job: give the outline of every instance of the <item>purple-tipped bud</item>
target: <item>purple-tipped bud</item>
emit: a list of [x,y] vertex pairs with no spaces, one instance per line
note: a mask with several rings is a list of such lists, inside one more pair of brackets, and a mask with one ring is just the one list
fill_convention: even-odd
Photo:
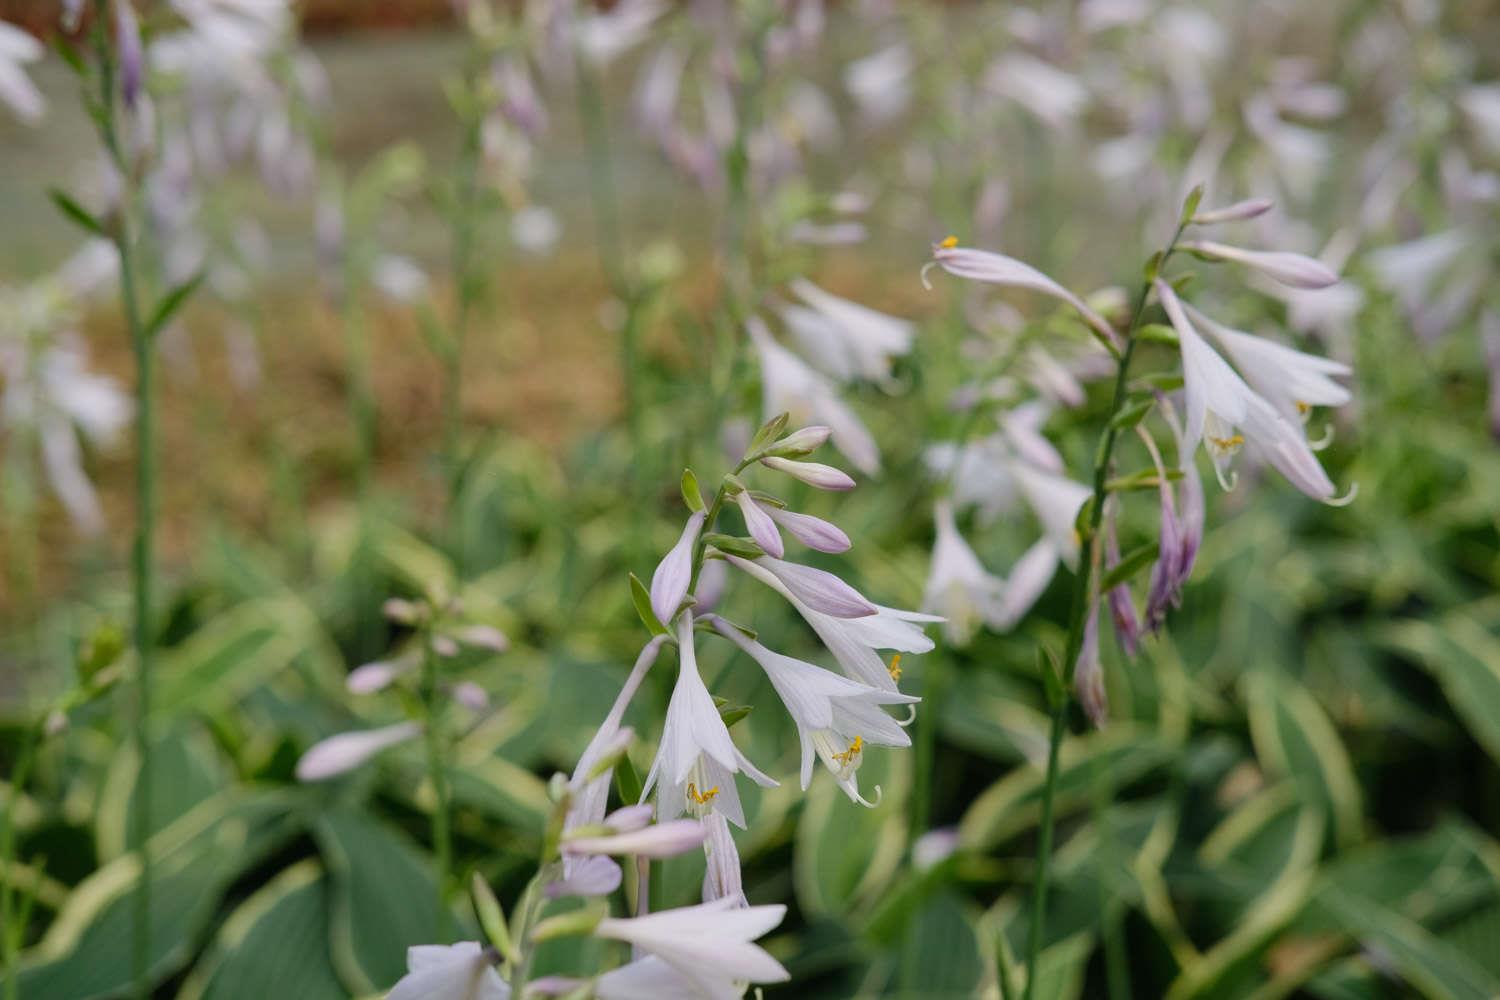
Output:
[[877,614],[879,609],[837,576],[819,569],[768,557],[762,557],[755,561],[777,577],[792,595],[812,609],[836,618],[845,619],[861,618]]
[[747,490],[741,490],[733,497],[740,508],[750,535],[763,551],[777,558],[782,558],[785,553],[782,539],[775,523],[765,509],[760,506]]
[[[1138,652],[1142,629],[1128,583],[1123,582],[1108,590],[1107,599],[1117,639],[1127,656],[1134,657]],[[1106,572],[1113,570],[1121,561],[1115,521],[1112,511],[1105,533],[1104,565]]]
[[844,491],[853,489],[856,485],[853,479],[841,470],[824,464],[798,461],[777,457],[766,457],[761,460],[762,464],[773,470],[782,472],[820,489],[834,491]]
[[1241,201],[1222,208],[1199,212],[1192,217],[1191,224],[1206,225],[1249,220],[1258,217],[1274,207],[1274,202],[1264,198],[1254,198]]
[[788,510],[772,508],[768,512],[770,517],[802,543],[813,550],[828,553],[842,553],[851,547],[850,538],[836,525],[817,517]]
[[654,613],[663,624],[670,624],[687,594],[691,581],[693,551],[705,520],[705,513],[699,512],[690,516],[678,541],[658,565],[653,575],[650,590],[651,605]]
[[1302,289],[1321,289],[1336,284],[1339,279],[1337,274],[1318,260],[1302,254],[1280,251],[1254,251],[1209,241],[1184,241],[1181,248],[1213,259],[1236,262],[1257,270],[1287,286]]
[[127,109],[134,111],[140,98],[144,79],[145,63],[139,24],[130,0],[115,0],[119,80],[121,97]]
[[812,425],[797,430],[785,436],[768,450],[769,454],[785,458],[797,458],[810,454],[827,442],[831,434],[831,428],[819,425]]
[[1090,610],[1086,625],[1082,644],[1074,672],[1074,682],[1075,692],[1083,709],[1095,727],[1102,729],[1108,722],[1108,698],[1099,651],[1098,630],[1098,609],[1096,604]]

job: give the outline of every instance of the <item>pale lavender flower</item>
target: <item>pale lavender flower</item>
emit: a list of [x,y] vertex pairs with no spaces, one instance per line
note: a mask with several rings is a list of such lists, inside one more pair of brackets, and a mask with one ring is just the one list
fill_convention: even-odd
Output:
[[1067,303],[1080,313],[1083,319],[1109,343],[1117,343],[1118,339],[1110,324],[1081,298],[1035,268],[1016,259],[992,252],[958,246],[954,238],[950,237],[933,246],[934,261],[946,271],[955,276],[985,283],[1030,289]]
[[876,474],[880,467],[880,453],[873,437],[860,419],[840,398],[836,387],[830,379],[810,366],[795,354],[775,341],[761,319],[754,315],[746,322],[746,328],[756,348],[761,364],[763,407],[766,420],[785,411],[797,422],[810,420],[830,428],[833,443],[858,470],[870,475]]
[[131,0],[115,0],[116,39],[120,94],[127,109],[135,112],[141,95],[145,72],[145,61],[139,25]]
[[416,722],[404,722],[376,729],[343,733],[325,739],[311,746],[299,760],[295,770],[298,780],[304,782],[322,781],[353,770],[384,750],[415,738],[421,734],[423,728]]
[[411,258],[403,255],[386,253],[378,256],[371,266],[371,282],[375,288],[392,301],[403,304],[412,304],[427,296],[430,282],[424,270]]
[[1352,398],[1348,390],[1332,380],[1331,375],[1347,376],[1353,373],[1351,368],[1343,363],[1298,351],[1254,335],[1235,330],[1215,321],[1188,305],[1185,310],[1195,325],[1207,331],[1224,347],[1247,382],[1286,418],[1305,422],[1313,406],[1342,406]]
[[[652,955],[648,955],[604,973],[593,982],[593,995],[600,1000],[698,1000],[703,995],[698,986],[671,965]],[[580,983],[568,983],[569,989],[559,991],[559,995],[576,988]],[[534,980],[528,987],[535,988]]]
[[550,898],[559,898],[568,896],[589,897],[605,896],[617,890],[623,881],[623,874],[619,864],[607,856],[594,854],[576,856],[564,854],[564,872],[562,878],[547,884],[543,892]]
[[1481,338],[1487,363],[1490,396],[1489,407],[1490,427],[1492,436],[1500,440],[1500,314],[1485,309],[1480,318]]
[[744,827],[744,815],[734,777],[741,772],[766,788],[778,784],[758,769],[736,748],[723,720],[699,674],[693,640],[693,614],[689,611],[679,616],[677,630],[680,658],[678,678],[669,704],[659,748],[643,790],[643,799],[659,782],[658,815],[673,819],[686,811],[699,818],[718,810],[737,826]]
[[1320,261],[1302,254],[1283,251],[1254,251],[1210,241],[1195,240],[1179,243],[1180,248],[1212,259],[1239,263],[1252,268],[1283,284],[1296,288],[1309,289],[1325,288],[1338,283],[1338,275]]
[[706,835],[704,825],[694,818],[652,824],[635,829],[628,829],[606,835],[563,838],[562,849],[565,854],[632,855],[657,859],[677,856],[702,845]]
[[1273,208],[1274,204],[1270,199],[1260,198],[1250,198],[1218,209],[1197,211],[1190,221],[1196,225],[1208,225],[1249,220],[1264,214]]
[[851,62],[844,70],[844,85],[865,119],[876,125],[885,124],[904,112],[911,100],[912,58],[909,48],[903,43],[897,43]]
[[957,528],[951,501],[943,499],[936,504],[934,512],[936,531],[929,573],[922,603],[923,609],[941,614],[946,620],[944,632],[949,642],[956,646],[967,645],[980,623],[992,623],[997,617],[1000,593],[1005,589],[1005,581],[987,571]]
[[1061,132],[1072,128],[1087,108],[1090,98],[1089,91],[1078,77],[1021,51],[1011,50],[994,61],[985,73],[984,86],[990,92],[1012,100],[1038,118],[1049,130]]
[[958,829],[950,827],[928,830],[915,840],[911,849],[912,865],[919,871],[927,871],[951,857],[958,849],[961,842]]
[[599,937],[623,941],[668,963],[696,986],[702,996],[714,1000],[732,1000],[742,995],[745,983],[782,982],[790,977],[784,968],[753,941],[778,925],[786,914],[784,905],[740,907],[729,897],[711,902],[632,918],[604,918],[594,932]]
[[536,136],[544,132],[548,124],[547,111],[539,95],[531,73],[523,58],[513,55],[506,55],[497,59],[492,67],[493,80],[501,95],[501,111],[510,121],[529,135]]
[[912,745],[903,727],[879,708],[883,705],[918,703],[919,698],[865,685],[817,666],[770,650],[721,620],[715,619],[714,628],[754,659],[766,673],[797,726],[802,752],[800,775],[802,789],[809,787],[815,757],[821,759],[851,800],[871,807],[880,799],[880,788],[876,786],[874,803],[864,798],[858,789],[857,776],[867,744],[904,748]]
[[[1142,629],[1128,582],[1121,582],[1108,591],[1107,598],[1115,633],[1123,651],[1131,658],[1138,653]],[[1104,530],[1104,569],[1107,574],[1117,567],[1121,560],[1116,519],[1115,505],[1110,505]]]
[[658,565],[653,575],[650,589],[651,607],[659,621],[669,626],[687,594],[691,581],[694,549],[706,517],[703,512],[695,512],[689,518],[677,542]]
[[888,668],[879,655],[878,650],[895,650],[902,653],[926,653],[935,646],[919,625],[943,621],[939,616],[877,606],[875,614],[853,619],[836,618],[814,609],[795,596],[777,576],[758,562],[727,555],[728,562],[783,595],[813,629],[833,656],[846,676],[866,685],[890,692],[897,691],[896,671]]
[[462,942],[452,945],[431,945],[410,947],[407,953],[408,972],[391,990],[385,1000],[509,1000],[512,991],[495,970],[490,953],[476,942]]
[[810,355],[820,360],[829,374],[842,382],[857,378],[875,381],[889,381],[893,358],[909,354],[914,337],[914,324],[829,293],[803,278],[791,281],[791,290],[813,310],[813,319],[821,318],[823,322],[809,322],[805,311],[783,314],[798,316],[800,321],[788,324]]
[[0,101],[9,106],[15,114],[28,123],[34,123],[40,119],[45,111],[46,103],[41,93],[25,72],[24,66],[39,60],[44,52],[43,46],[31,35],[8,23],[0,22]]

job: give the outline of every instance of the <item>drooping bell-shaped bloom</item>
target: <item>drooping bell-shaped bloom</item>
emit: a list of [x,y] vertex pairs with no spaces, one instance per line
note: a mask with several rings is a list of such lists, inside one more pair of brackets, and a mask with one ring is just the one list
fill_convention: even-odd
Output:
[[408,973],[388,992],[387,1000],[509,1000],[512,991],[495,970],[491,954],[476,942],[462,942],[452,945],[430,945],[410,947],[407,954]]
[[841,399],[833,382],[776,341],[759,317],[751,317],[745,325],[760,358],[765,420],[783,412],[791,414],[794,423],[811,422],[829,427],[834,445],[859,470],[872,476],[880,470],[880,453],[873,437],[860,419]]
[[662,911],[634,918],[605,918],[594,931],[597,937],[623,941],[666,962],[695,985],[702,996],[711,1000],[733,1000],[743,995],[746,983],[782,982],[790,977],[784,968],[754,941],[781,923],[786,910],[783,905],[741,907],[728,897],[708,903]]
[[676,625],[680,653],[679,673],[668,708],[659,749],[642,791],[643,800],[658,785],[658,816],[672,819],[686,812],[700,819],[715,810],[742,829],[746,824],[734,776],[742,772],[762,786],[771,787],[778,783],[755,767],[735,746],[723,720],[699,674],[693,640],[693,614],[685,611]]
[[923,609],[942,615],[946,620],[944,632],[951,644],[958,646],[966,645],[979,625],[993,621],[1005,581],[987,571],[957,527],[951,501],[944,499],[937,503],[934,513],[936,532],[929,573],[922,604]]
[[1205,508],[1203,492],[1195,461],[1196,445],[1187,443],[1184,431],[1171,404],[1163,398],[1160,402],[1163,414],[1175,438],[1181,478],[1176,493],[1152,439],[1146,439],[1158,471],[1160,503],[1160,522],[1158,556],[1150,575],[1144,625],[1151,631],[1159,630],[1165,619],[1167,608],[1179,605],[1182,588],[1190,577],[1204,530]]
[[1283,284],[1302,289],[1320,289],[1336,284],[1339,276],[1317,259],[1301,254],[1283,251],[1255,251],[1210,241],[1182,241],[1180,248],[1213,259],[1239,263],[1252,268]]
[[43,45],[28,33],[8,23],[0,22],[0,100],[25,122],[33,123],[40,119],[45,111],[46,103],[40,91],[26,74],[24,67],[40,59],[44,53]]
[[1062,301],[1073,307],[1094,330],[1110,343],[1117,343],[1118,339],[1110,324],[1080,297],[1037,269],[1016,259],[993,252],[958,246],[955,238],[950,237],[933,246],[934,262],[955,276],[985,283],[1029,289]]
[[802,751],[800,778],[804,791],[810,783],[815,757],[821,760],[853,801],[874,805],[860,794],[856,777],[866,746],[910,747],[910,740],[902,726],[879,708],[884,705],[917,703],[919,698],[865,685],[817,666],[770,650],[718,619],[713,623],[718,631],[752,657],[766,673],[797,725]]
[[1204,441],[1223,485],[1229,487],[1228,469],[1236,453],[1243,447],[1278,470],[1298,489],[1321,502],[1334,502],[1336,489],[1310,448],[1300,423],[1282,416],[1272,404],[1254,391],[1207,343],[1194,328],[1174,290],[1158,278],[1154,287],[1178,335],[1183,363],[1185,403],[1185,438],[1189,449]]
[[1282,415],[1292,420],[1304,421],[1313,406],[1342,406],[1352,398],[1347,389],[1333,380],[1332,376],[1348,376],[1353,372],[1347,364],[1302,352],[1251,334],[1232,329],[1211,319],[1189,305],[1185,311],[1196,326],[1208,332],[1226,351],[1245,380]]
[[[649,955],[604,973],[593,982],[593,995],[600,1000],[698,1000],[703,995],[698,986],[675,968],[654,955]],[[569,983],[570,990],[561,991],[556,995],[562,995],[581,984]]]
[[677,542],[658,565],[653,575],[650,589],[651,609],[661,623],[670,626],[691,585],[693,553],[706,516],[703,512],[694,512],[689,518]]
[[814,609],[794,594],[781,579],[764,565],[765,559],[753,561],[726,555],[727,562],[782,594],[814,630],[848,677],[865,685],[890,692],[897,691],[897,671],[887,666],[879,654],[879,650],[894,650],[901,653],[926,653],[934,647],[934,642],[922,632],[921,624],[942,622],[939,616],[890,608],[876,605],[874,614],[856,618],[838,618]]
[[721,813],[712,812],[701,820],[705,835],[703,843],[706,865],[702,891],[703,902],[710,902],[720,899],[731,899],[742,905],[748,905],[743,889],[740,857],[727,821]]
[[791,290],[811,308],[812,314],[794,308],[787,313],[788,325],[804,349],[828,374],[842,382],[857,379],[881,382],[890,379],[892,359],[910,353],[914,335],[914,324],[829,293],[802,277],[791,281]]
[[423,732],[421,725],[414,722],[405,722],[370,730],[348,732],[326,738],[310,747],[299,760],[296,769],[296,777],[303,782],[323,781],[352,770],[386,749],[415,738]]

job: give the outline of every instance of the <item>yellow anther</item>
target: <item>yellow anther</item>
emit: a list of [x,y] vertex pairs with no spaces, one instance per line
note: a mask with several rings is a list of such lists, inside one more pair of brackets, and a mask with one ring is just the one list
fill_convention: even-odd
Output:
[[902,675],[902,669],[900,665],[902,655],[898,653],[893,656],[888,668],[889,673],[893,681],[899,681]]
[[948,235],[939,243],[939,247],[943,249],[951,249],[957,246],[959,241],[956,235]]
[[848,765],[862,752],[863,746],[862,737],[856,736],[851,743],[846,751],[836,753],[831,755],[832,759],[843,765]]
[[699,805],[705,805],[717,796],[720,790],[718,785],[701,793],[700,794],[694,782],[689,782],[686,787],[686,793],[688,798],[695,803]]
[[1210,442],[1219,449],[1226,451],[1240,447],[1244,444],[1244,439],[1242,435],[1236,434],[1228,438],[1210,437]]
[[1301,400],[1294,402],[1299,415],[1306,416],[1312,409],[1311,405]]

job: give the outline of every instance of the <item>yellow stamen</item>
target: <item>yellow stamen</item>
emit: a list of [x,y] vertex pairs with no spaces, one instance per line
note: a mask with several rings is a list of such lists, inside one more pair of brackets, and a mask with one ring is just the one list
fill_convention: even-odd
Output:
[[832,759],[843,765],[848,765],[862,752],[863,746],[862,737],[856,736],[851,743],[846,751],[837,753],[831,755]]
[[1299,415],[1307,415],[1312,409],[1311,405],[1302,401],[1296,401],[1295,405]]
[[1212,444],[1219,449],[1226,451],[1240,447],[1244,444],[1244,439],[1242,435],[1236,434],[1228,438],[1210,437],[1209,439]]
[[939,247],[943,249],[952,249],[958,245],[958,238],[954,235],[948,235],[939,243]]
[[898,653],[893,656],[888,668],[889,673],[893,681],[900,681],[902,674],[902,669],[900,665],[902,655]]
[[689,782],[686,787],[686,793],[688,798],[695,803],[699,805],[705,805],[717,796],[720,790],[718,785],[701,793],[697,789],[695,783]]

